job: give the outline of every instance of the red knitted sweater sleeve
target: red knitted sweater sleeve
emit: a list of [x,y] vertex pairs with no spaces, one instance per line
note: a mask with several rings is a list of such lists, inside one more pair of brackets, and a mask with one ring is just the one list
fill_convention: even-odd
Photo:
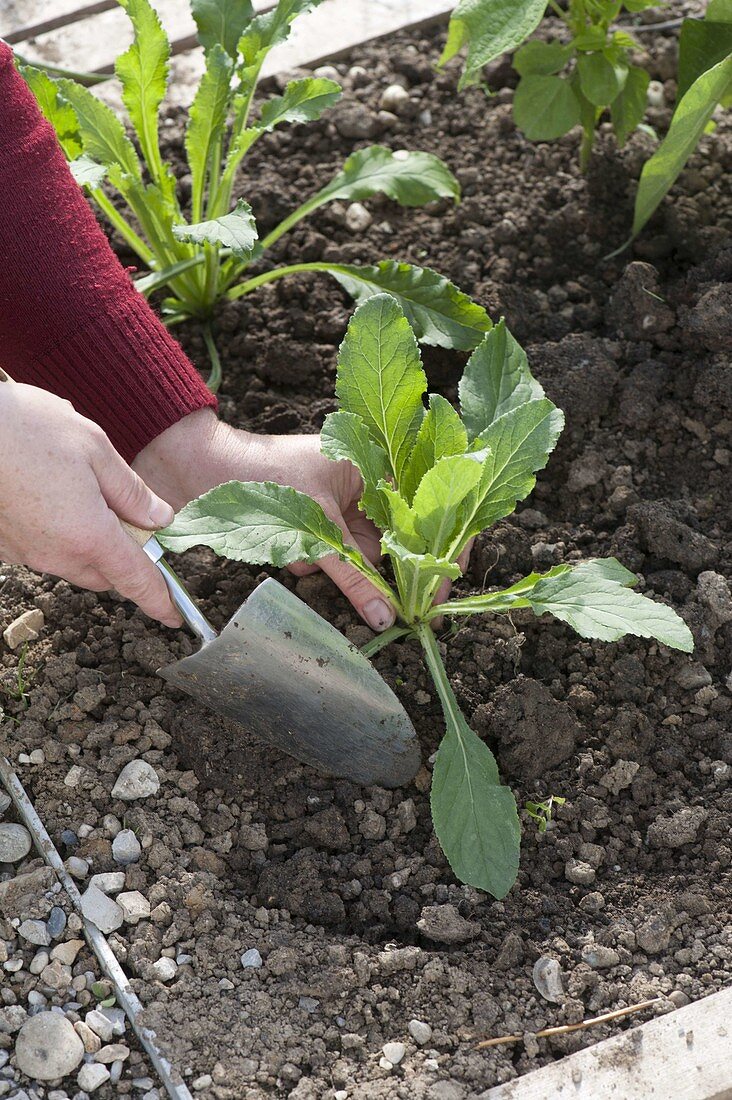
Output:
[[129,461],[158,434],[194,410],[217,404],[195,369],[138,292],[111,249],[79,187],[75,183],[50,125],[42,118],[34,98],[14,66],[11,50],[0,42],[0,363],[15,380],[37,385],[71,401],[75,408],[104,428],[117,450]]

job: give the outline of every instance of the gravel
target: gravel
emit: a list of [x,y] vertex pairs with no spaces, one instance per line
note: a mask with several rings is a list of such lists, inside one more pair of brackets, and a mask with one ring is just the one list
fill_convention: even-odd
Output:
[[154,768],[147,762],[141,759],[136,759],[131,761],[122,769],[112,790],[112,797],[130,801],[147,798],[157,793],[160,787],[160,781]]
[[10,822],[0,823],[0,863],[15,863],[23,859],[30,851],[32,844],[31,836],[27,829],[22,825]]
[[60,1013],[48,1011],[39,1013],[26,1021],[20,1029],[15,1045],[15,1060],[19,1071],[34,1079],[44,1081],[61,1078],[73,1072],[81,1062],[84,1054],[83,1044],[71,1023]]

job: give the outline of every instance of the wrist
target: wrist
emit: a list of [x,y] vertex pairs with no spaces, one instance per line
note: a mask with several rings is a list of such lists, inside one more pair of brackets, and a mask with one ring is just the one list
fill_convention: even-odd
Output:
[[220,421],[212,409],[206,408],[188,414],[151,441],[135,458],[131,466],[148,485],[177,511],[189,501],[218,484],[236,477],[245,479],[249,453],[254,436]]

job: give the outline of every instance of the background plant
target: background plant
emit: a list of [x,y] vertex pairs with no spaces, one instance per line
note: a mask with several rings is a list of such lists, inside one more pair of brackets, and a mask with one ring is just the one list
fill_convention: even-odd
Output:
[[443,708],[446,730],[434,762],[431,803],[435,831],[457,877],[502,898],[516,879],[519,856],[519,820],[513,793],[502,783],[491,749],[467,726],[449,681],[432,623],[440,615],[460,617],[530,608],[537,616],[548,612],[571,626],[583,637],[614,641],[628,634],[651,638],[688,652],[693,647],[690,631],[674,611],[633,591],[637,578],[613,558],[558,565],[545,574],[533,573],[506,589],[432,604],[442,579],[459,577],[458,557],[473,537],[510,513],[530,493],[563,427],[563,417],[530,373],[525,354],[502,321],[488,332],[467,363],[460,385],[460,415],[444,397],[431,393],[425,408],[426,382],[415,336],[398,303],[390,295],[376,295],[356,310],[340,350],[336,388],[340,409],[326,418],[322,434],[322,453],[336,461],[347,459],[357,466],[365,482],[360,507],[382,532],[382,548],[392,564],[395,588],[355,548],[344,543],[342,533],[315,501],[291,488],[269,483],[228,482],[187,505],[159,538],[173,552],[202,544],[234,560],[283,566],[296,561],[313,562],[334,552],[361,571],[394,604],[400,623],[366,647],[369,655],[395,639],[409,634],[420,642]]
[[[134,134],[133,142],[116,114],[83,85],[69,78],[53,79],[45,72],[27,65],[19,66],[47,119],[52,123],[75,177],[150,273],[136,281],[145,295],[164,287],[170,292],[162,307],[167,325],[191,318],[200,320],[213,366],[209,384],[216,390],[220,381],[220,365],[210,324],[218,301],[239,297],[272,280],[302,271],[329,272],[358,302],[383,289],[398,298],[421,340],[445,347],[472,349],[490,325],[485,311],[434,271],[387,259],[374,266],[319,262],[285,265],[248,277],[249,268],[296,224],[331,200],[361,201],[379,192],[409,208],[444,198],[459,200],[458,181],[438,157],[424,152],[395,152],[378,145],[356,151],[331,181],[308,198],[260,241],[250,204],[234,196],[237,172],[247,153],[262,135],[285,123],[300,123],[319,118],[341,95],[340,85],[331,80],[312,77],[290,81],[281,95],[270,98],[255,113],[253,103],[261,70],[268,53],[288,36],[293,19],[322,0],[281,0],[273,10],[255,17],[251,0],[190,0],[205,58],[205,70],[188,114],[184,146],[191,178],[191,215],[186,221],[171,165],[162,158],[159,139],[159,112],[167,87],[170,44],[150,0],[119,0],[133,24],[134,42],[116,61],[115,69]],[[112,201],[109,190],[122,197],[124,208]]]
[[553,0],[547,6],[565,24],[565,34],[548,42],[533,40],[520,45],[536,30],[547,8],[546,0],[461,0],[451,17],[446,45],[439,63],[443,66],[467,44],[467,54],[459,88],[480,82],[482,66],[504,53],[516,49],[512,64],[521,76],[514,97],[514,117],[517,125],[531,141],[552,141],[581,124],[583,133],[579,158],[583,171],[587,167],[594,142],[597,124],[607,109],[620,147],[644,118],[649,73],[632,63],[630,54],[640,46],[626,30],[612,28],[622,10],[634,13],[657,5],[654,0],[567,0],[566,9]]
[[675,182],[705,132],[713,126],[712,117],[718,105],[732,107],[732,0],[710,0],[704,19],[685,19],[680,31],[677,102],[668,132],[658,149],[643,167],[635,202],[633,236],[639,233]]

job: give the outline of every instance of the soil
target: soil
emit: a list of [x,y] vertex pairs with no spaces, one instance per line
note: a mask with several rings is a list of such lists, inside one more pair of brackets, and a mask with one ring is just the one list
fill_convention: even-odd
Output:
[[[549,396],[565,411],[568,426],[531,499],[477,542],[461,593],[507,583],[571,557],[615,554],[641,577],[640,588],[677,608],[693,630],[697,646],[691,658],[640,639],[609,645],[581,640],[562,624],[526,615],[475,619],[444,637],[448,669],[463,711],[494,749],[521,806],[556,794],[566,799],[543,834],[525,812],[519,882],[502,903],[455,881],[431,831],[428,764],[443,731],[439,703],[414,645],[396,643],[375,661],[408,710],[420,735],[425,764],[412,785],[394,792],[330,780],[251,740],[232,761],[219,747],[232,732],[156,678],[156,667],[190,651],[188,639],[152,625],[127,605],[10,567],[0,593],[0,628],[30,606],[44,610],[47,629],[28,651],[29,705],[6,701],[15,717],[10,756],[42,747],[46,762],[19,768],[50,834],[93,826],[74,850],[101,871],[114,867],[103,815],[114,813],[143,840],[142,860],[128,869],[126,889],[143,891],[156,917],[110,937],[170,1057],[191,1080],[209,1073],[198,1094],[225,1100],[404,1097],[410,1100],[473,1100],[494,1086],[649,1017],[647,1013],[585,1032],[537,1041],[535,1031],[657,996],[664,1012],[720,989],[731,978],[732,597],[729,590],[732,387],[730,312],[732,196],[723,179],[732,167],[732,129],[728,119],[703,140],[674,193],[630,251],[606,261],[628,233],[635,181],[653,140],[639,132],[619,153],[604,126],[586,179],[578,173],[576,134],[551,145],[531,145],[514,129],[510,104],[514,74],[504,62],[492,67],[492,99],[476,89],[456,95],[456,74],[433,71],[444,27],[361,48],[337,66],[347,89],[344,103],[322,122],[270,135],[253,151],[240,191],[252,202],[262,233],[331,174],[351,150],[353,114],[379,142],[439,152],[461,179],[463,201],[414,212],[371,199],[372,225],[364,234],[349,233],[342,207],[325,208],[283,241],[274,259],[356,261],[392,257],[430,264],[507,320]],[[221,414],[237,425],[263,432],[316,432],[333,407],[334,361],[351,306],[342,291],[322,276],[277,283],[227,307],[217,320],[225,371]],[[264,574],[195,550],[183,558],[180,571],[215,623],[223,623]],[[280,578],[357,643],[371,637],[325,578]],[[109,793],[124,763],[141,756],[163,780],[158,795],[126,806]],[[454,399],[464,357],[428,347],[423,354],[432,389]],[[649,70],[673,103],[674,35],[645,35]],[[540,956],[557,959],[563,978],[563,1003],[542,999],[531,978]],[[168,986],[154,980],[149,969],[165,947],[192,956]],[[399,118],[379,115],[379,96],[395,80],[409,89],[408,106]],[[478,1053],[476,1039],[515,1032],[525,1041]],[[384,1042],[405,1042],[406,1055],[393,1070],[380,1064]],[[206,358],[197,332],[180,329],[181,341],[203,367]],[[13,684],[18,655],[3,651],[4,683]],[[182,121],[175,115],[167,131],[171,150],[179,149]],[[243,969],[239,956],[257,948],[264,965]],[[649,121],[663,130],[671,109],[650,108]],[[63,785],[71,763],[84,769],[78,787]],[[408,1030],[412,1019],[430,1026],[417,1043]]]

